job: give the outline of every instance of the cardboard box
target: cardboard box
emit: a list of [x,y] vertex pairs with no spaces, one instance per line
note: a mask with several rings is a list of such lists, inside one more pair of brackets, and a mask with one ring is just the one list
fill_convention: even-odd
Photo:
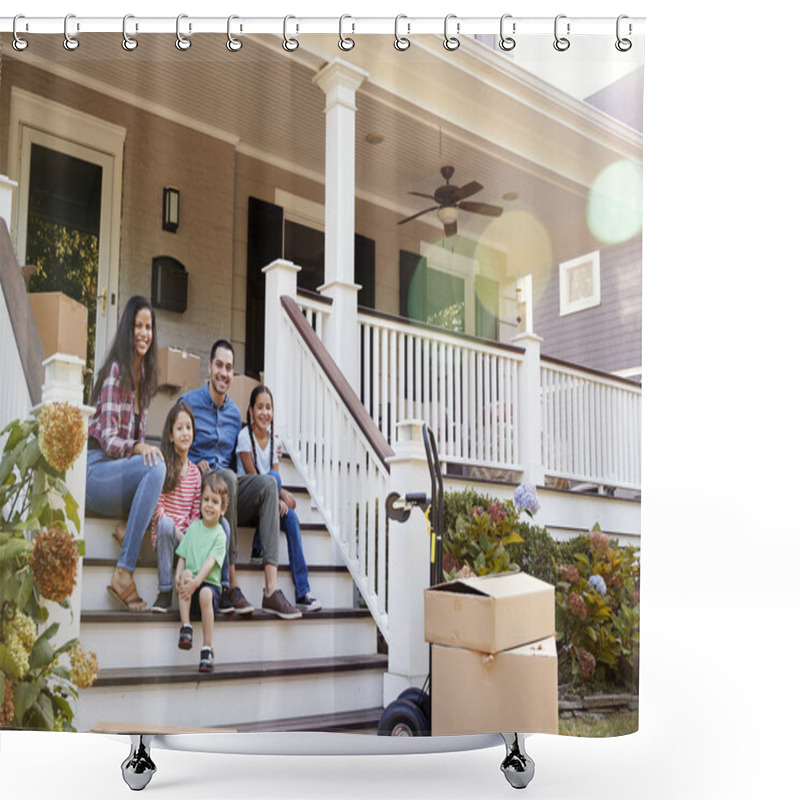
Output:
[[246,416],[249,404],[250,395],[254,387],[260,384],[258,381],[245,375],[235,375],[231,381],[228,394],[236,404],[242,416],[242,421],[246,420]]
[[432,735],[460,735],[510,732],[541,733],[558,733],[558,667],[555,637],[549,638],[491,655],[437,644],[432,646]]
[[159,385],[175,387],[186,390],[196,388],[202,381],[200,371],[200,360],[198,356],[181,349],[167,346],[159,348],[158,353],[159,379]]
[[444,583],[427,589],[425,593],[425,641],[437,643],[488,653],[495,653],[555,635],[555,599],[553,586],[524,573],[512,573],[465,579]]
[[87,355],[88,315],[86,307],[61,292],[36,292],[27,294],[43,347],[45,358],[57,353],[75,356],[85,360]]

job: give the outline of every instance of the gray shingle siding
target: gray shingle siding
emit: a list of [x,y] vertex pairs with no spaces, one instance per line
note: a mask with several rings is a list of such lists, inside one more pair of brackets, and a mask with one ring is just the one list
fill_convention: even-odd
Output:
[[641,235],[626,242],[600,248],[600,267],[601,301],[599,306],[570,314],[563,317],[559,316],[559,291],[558,264],[554,265],[553,276],[533,310],[533,330],[543,338],[542,355],[609,372],[642,367],[642,292]]

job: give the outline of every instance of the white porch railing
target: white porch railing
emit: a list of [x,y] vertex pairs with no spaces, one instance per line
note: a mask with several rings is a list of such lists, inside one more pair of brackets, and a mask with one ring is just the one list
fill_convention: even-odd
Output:
[[[0,341],[4,342],[0,350],[0,375],[4,376],[0,384],[0,430],[15,419],[27,417],[31,411],[32,405],[26,380],[4,294],[0,289]],[[0,448],[3,443],[4,436],[0,441]]]
[[282,361],[292,367],[283,372],[282,440],[339,549],[357,587],[383,635],[388,640],[387,587],[387,545],[388,523],[383,500],[389,494],[389,472],[384,460],[392,454],[386,443],[370,437],[368,427],[377,433],[372,422],[362,410],[359,416],[357,397],[317,338],[306,316],[290,298],[283,298],[280,323],[284,328]]
[[521,470],[519,428],[515,414],[519,406],[519,373],[524,357],[524,349],[420,327],[395,317],[363,312],[359,314],[361,357],[361,400],[389,442],[393,442],[397,420],[414,418],[424,420],[436,436],[440,458],[443,462],[492,466]]
[[641,486],[641,408],[642,390],[639,384],[543,358],[541,372],[542,414],[542,457],[545,474],[604,486],[608,485],[639,490]]

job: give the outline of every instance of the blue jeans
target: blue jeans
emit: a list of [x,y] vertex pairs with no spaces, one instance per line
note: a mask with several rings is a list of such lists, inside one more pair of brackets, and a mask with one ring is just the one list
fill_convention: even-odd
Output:
[[[300,530],[299,520],[294,510],[290,509],[286,515],[280,518],[280,530],[285,533],[287,541],[290,571],[295,588],[295,598],[297,602],[310,592],[308,577],[308,571],[304,556]],[[253,549],[261,549],[261,543],[259,529],[256,525],[253,541]],[[278,484],[278,492],[280,493],[282,486],[281,478],[278,472],[271,469],[267,474],[273,476]]]
[[[174,575],[173,571],[174,561],[174,552],[178,545],[177,532],[176,526],[172,518],[168,516],[164,516],[159,520],[156,543],[156,549],[158,569],[158,592],[169,592],[173,591]],[[227,553],[228,548],[226,545],[226,557],[221,569],[221,585],[226,588],[230,585],[229,576],[229,561]],[[220,521],[229,544],[230,538],[230,528],[227,520],[223,517]]]
[[133,573],[135,569],[144,535],[148,529],[162,489],[166,473],[165,463],[160,459],[153,467],[145,464],[141,455],[135,455],[128,458],[111,458],[101,450],[89,450],[87,456],[86,511],[100,516],[123,518],[127,517],[125,533],[117,566]]

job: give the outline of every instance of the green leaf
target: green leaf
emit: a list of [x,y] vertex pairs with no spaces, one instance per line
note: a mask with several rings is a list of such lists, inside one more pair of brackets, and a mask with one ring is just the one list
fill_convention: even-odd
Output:
[[39,447],[38,438],[34,438],[26,443],[19,461],[19,467],[21,472],[27,471],[29,469],[33,466],[41,455],[41,452]]
[[35,643],[32,649],[29,659],[29,668],[32,670],[39,670],[51,664],[55,658],[55,654],[48,640],[41,636]]
[[22,720],[35,703],[41,693],[41,686],[36,683],[28,682],[20,682],[14,685],[14,700],[15,714],[18,720]]
[[77,533],[80,533],[81,526],[80,522],[79,505],[71,493],[67,492],[64,496],[65,513],[67,517],[74,526]]

